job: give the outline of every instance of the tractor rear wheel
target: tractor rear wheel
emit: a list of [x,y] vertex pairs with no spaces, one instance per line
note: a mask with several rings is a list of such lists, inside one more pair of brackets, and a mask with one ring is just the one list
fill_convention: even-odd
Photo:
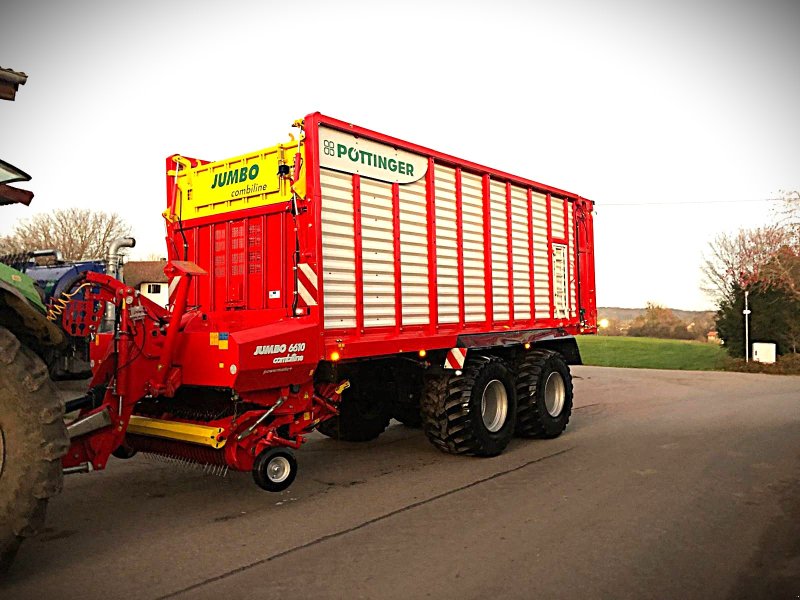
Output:
[[522,437],[543,438],[555,438],[565,430],[571,416],[573,399],[573,385],[570,371],[560,354],[549,350],[533,350],[521,356],[516,362],[518,407],[516,433]]
[[64,406],[42,360],[5,328],[0,327],[0,572],[7,571],[23,539],[36,533],[44,522],[47,500],[61,490],[63,477],[60,458],[68,451],[68,435],[63,421]]
[[501,453],[513,437],[516,417],[516,394],[513,373],[501,358],[488,356],[474,356],[468,360],[461,374],[448,374],[431,378],[426,381],[421,401],[422,422],[424,430],[431,443],[444,452],[455,454],[469,454],[481,456],[493,456]]

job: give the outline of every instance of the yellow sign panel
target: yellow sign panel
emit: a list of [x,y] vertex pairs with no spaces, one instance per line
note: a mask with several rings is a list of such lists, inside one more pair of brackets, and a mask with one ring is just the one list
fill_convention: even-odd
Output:
[[276,177],[278,162],[276,154],[264,155],[256,154],[242,157],[238,160],[215,163],[211,163],[195,170],[192,184],[193,194],[196,199],[209,203],[214,203],[241,198],[266,194],[277,191],[277,181]]
[[[283,176],[279,175],[279,168],[284,165],[292,169],[298,149],[298,145],[289,143],[232,158],[178,171],[177,176],[179,192],[178,214],[182,220],[215,215],[289,201],[292,195],[291,183],[286,168]],[[302,157],[303,151],[302,145],[300,151]]]

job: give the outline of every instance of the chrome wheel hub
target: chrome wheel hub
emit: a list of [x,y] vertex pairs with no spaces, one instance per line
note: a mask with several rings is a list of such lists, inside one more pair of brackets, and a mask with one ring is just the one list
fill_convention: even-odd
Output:
[[508,398],[506,389],[502,382],[498,380],[492,380],[486,386],[483,393],[481,403],[481,414],[484,425],[490,433],[494,433],[500,430],[506,422],[508,411]]
[[276,456],[270,460],[267,466],[267,476],[270,481],[274,483],[279,483],[284,481],[288,478],[291,471],[291,466],[287,458],[280,456]]
[[566,393],[564,381],[560,373],[553,371],[548,376],[545,385],[544,395],[545,407],[551,417],[558,417],[561,413],[564,406]]

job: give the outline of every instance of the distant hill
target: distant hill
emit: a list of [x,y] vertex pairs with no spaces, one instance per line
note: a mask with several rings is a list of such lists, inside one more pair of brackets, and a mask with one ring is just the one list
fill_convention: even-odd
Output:
[[[616,319],[622,322],[626,322],[631,321],[645,312],[645,308],[600,307],[598,310],[598,319],[606,318],[609,319]],[[680,319],[688,323],[700,319],[710,319],[714,317],[715,311],[692,311],[676,309],[669,309]]]

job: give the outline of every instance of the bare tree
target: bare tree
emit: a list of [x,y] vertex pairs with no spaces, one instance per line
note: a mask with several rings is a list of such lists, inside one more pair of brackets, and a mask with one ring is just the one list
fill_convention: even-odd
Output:
[[794,190],[788,191],[783,189],[780,193],[783,200],[774,211],[777,223],[782,226],[788,228],[792,236],[791,243],[795,248],[800,247],[800,191]]
[[0,255],[37,250],[50,249],[60,250],[66,260],[82,260],[102,258],[111,240],[130,235],[130,226],[117,214],[80,208],[56,209],[51,213],[41,213],[19,222],[11,234],[0,238]]
[[762,279],[765,266],[784,248],[791,243],[793,235],[790,229],[781,224],[774,224],[758,228],[740,230],[734,235],[720,234],[709,244],[708,253],[704,255],[702,269],[704,277],[703,291],[718,303],[727,298],[733,285],[746,287]]
[[780,289],[796,301],[800,301],[800,249],[796,246],[786,245],[777,252],[762,270],[758,285]]
[[784,190],[780,192],[784,200],[776,211],[777,223],[785,230],[786,238],[783,245],[765,265],[761,272],[760,285],[781,289],[795,300],[800,300],[800,191],[795,190],[789,191]]

